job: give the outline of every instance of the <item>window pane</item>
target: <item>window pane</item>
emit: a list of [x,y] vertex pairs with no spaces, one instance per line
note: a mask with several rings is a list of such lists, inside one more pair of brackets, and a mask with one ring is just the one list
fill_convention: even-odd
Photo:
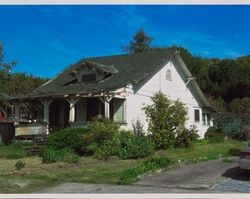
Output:
[[202,113],[202,124],[205,125],[206,125],[206,114],[204,113]]
[[199,110],[197,109],[194,110],[195,112],[194,111],[195,115],[195,121],[198,122],[200,121],[200,117]]
[[211,122],[210,121],[211,119],[210,114],[207,114],[207,124],[209,127]]

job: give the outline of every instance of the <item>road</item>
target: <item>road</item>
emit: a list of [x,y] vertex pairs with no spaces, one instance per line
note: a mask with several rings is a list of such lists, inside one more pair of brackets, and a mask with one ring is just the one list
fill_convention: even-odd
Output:
[[142,176],[139,181],[130,186],[120,185],[95,184],[83,183],[79,183],[63,182],[53,187],[50,187],[40,191],[37,193],[214,193],[237,192],[250,193],[250,172],[246,172],[240,169],[239,170],[237,158],[232,158],[232,162],[225,162],[221,159],[187,165],[182,167],[162,172],[152,175]]

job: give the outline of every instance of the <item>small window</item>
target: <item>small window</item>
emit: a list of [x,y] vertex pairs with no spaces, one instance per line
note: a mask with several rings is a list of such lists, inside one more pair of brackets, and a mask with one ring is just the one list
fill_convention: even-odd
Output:
[[206,125],[206,114],[204,113],[202,113],[202,124],[205,125]]
[[96,81],[96,74],[85,74],[83,75],[82,76],[82,81],[85,82],[91,82]]
[[210,126],[211,125],[211,121],[210,123],[211,120],[211,118],[210,114],[207,114],[207,126]]
[[200,120],[200,113],[199,109],[195,109],[194,112],[194,116],[195,122],[199,122]]
[[168,69],[166,72],[166,74],[165,79],[171,81],[172,80],[171,75],[171,71]]

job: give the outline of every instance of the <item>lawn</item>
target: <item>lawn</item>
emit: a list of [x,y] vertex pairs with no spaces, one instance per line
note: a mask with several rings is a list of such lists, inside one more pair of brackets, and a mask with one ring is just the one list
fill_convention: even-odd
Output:
[[[14,157],[4,155],[3,151],[8,151],[5,146],[0,146],[0,193],[22,193],[33,192],[63,181],[80,182],[101,183],[118,184],[126,172],[142,164],[144,160],[120,160],[115,157],[107,161],[97,160],[90,157],[84,157],[80,159],[79,163],[75,164],[70,164],[61,162],[50,164],[42,164],[40,158],[36,157],[27,157],[21,158],[25,163],[25,167],[20,170],[16,170],[14,166],[18,159],[7,159]],[[178,161],[190,160],[193,162],[219,158],[220,157],[226,157],[230,155],[229,151],[237,150],[243,148],[246,144],[246,142],[234,141],[227,141],[223,143],[216,143],[206,144],[196,143],[192,149],[169,149],[165,151],[158,151],[152,156],[163,157],[169,157],[174,165]],[[132,178],[131,182],[133,182]]]

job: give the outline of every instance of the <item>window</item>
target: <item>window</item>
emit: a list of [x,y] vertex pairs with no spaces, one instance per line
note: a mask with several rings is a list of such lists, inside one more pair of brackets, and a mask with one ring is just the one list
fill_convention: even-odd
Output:
[[195,122],[199,122],[200,120],[200,113],[199,109],[195,109],[194,112],[194,116]]
[[204,113],[202,113],[202,124],[205,125],[206,125],[206,114]]
[[202,124],[205,125],[210,126],[211,124],[211,117],[209,113],[202,113]]
[[166,74],[165,79],[171,81],[172,80],[171,75],[171,71],[168,69],[166,72]]
[[211,120],[211,118],[210,114],[207,114],[207,126],[210,126],[211,125],[211,121],[210,123]]
[[82,81],[85,82],[92,82],[96,81],[96,74],[85,74],[83,75],[82,76]]

